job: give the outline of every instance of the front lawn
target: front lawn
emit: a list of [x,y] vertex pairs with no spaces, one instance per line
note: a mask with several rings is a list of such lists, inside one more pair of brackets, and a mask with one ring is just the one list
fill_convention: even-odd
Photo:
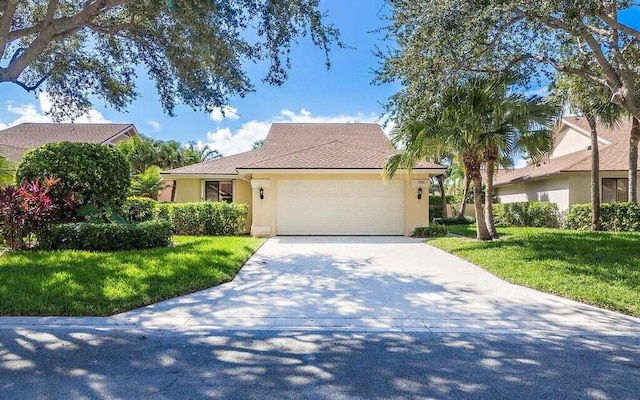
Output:
[[[490,242],[481,242],[466,238],[447,237],[430,240],[428,243],[458,256],[484,268],[507,281],[635,316],[640,317],[640,233],[585,232],[540,228],[510,228],[498,228],[502,240]],[[449,226],[449,232],[475,238],[475,226]]]
[[175,247],[133,251],[113,252],[63,251],[19,252],[10,252],[0,256],[0,315],[9,316],[106,316],[220,284],[231,280],[244,263],[264,241],[248,237],[183,237],[174,237]]

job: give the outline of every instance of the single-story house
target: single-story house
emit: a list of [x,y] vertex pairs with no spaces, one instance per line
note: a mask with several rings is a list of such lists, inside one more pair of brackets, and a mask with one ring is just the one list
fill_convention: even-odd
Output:
[[24,153],[28,150],[49,143],[66,141],[71,142],[97,143],[112,146],[119,142],[138,135],[138,131],[133,124],[89,123],[24,123],[0,131],[0,155],[15,164],[19,163]]
[[246,228],[253,236],[298,235],[410,235],[415,228],[428,225],[428,208],[429,176],[443,173],[444,166],[421,161],[411,173],[399,171],[393,179],[383,179],[382,172],[386,159],[396,151],[378,124],[369,123],[273,123],[262,147],[258,149],[167,171],[162,174],[175,182],[175,202],[218,201],[246,203],[250,209]]
[[[561,120],[556,133],[554,146],[549,158],[541,162],[510,170],[501,170],[496,173],[494,181],[495,189],[494,193],[499,203],[505,203],[525,201],[548,201],[557,203],[561,211],[566,210],[573,204],[590,203],[591,171],[591,156],[590,129],[585,117],[566,117]],[[598,125],[601,190],[601,201],[607,203],[628,201],[628,165],[629,135],[631,128],[631,120],[624,119],[620,124],[610,127]]]

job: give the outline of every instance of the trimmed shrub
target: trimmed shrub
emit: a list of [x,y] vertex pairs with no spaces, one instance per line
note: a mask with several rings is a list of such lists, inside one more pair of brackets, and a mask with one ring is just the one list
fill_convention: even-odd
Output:
[[187,235],[222,236],[235,235],[244,232],[246,219],[248,214],[248,209],[247,205],[239,203],[213,202],[201,202],[197,203],[159,203],[156,208],[158,218],[165,219],[170,222],[174,233],[178,235]]
[[494,204],[494,218],[496,225],[509,226],[543,227],[554,228],[559,227],[559,210],[557,204],[549,202],[514,202],[516,203]]
[[[429,198],[429,205],[435,206],[436,205],[440,205],[442,204],[442,200],[441,196],[430,195]],[[453,204],[455,200],[455,197],[451,195],[447,195],[446,198],[447,204]]]
[[460,216],[462,217],[445,218],[445,219],[441,218],[437,218],[432,221],[436,224],[445,225],[470,225],[475,223],[475,219],[471,217]]
[[[601,226],[603,231],[629,232],[634,231],[640,231],[640,205],[636,203],[602,203],[600,208],[601,212]],[[584,204],[576,204],[571,207],[563,221],[563,228],[567,229],[582,230],[591,230],[591,203]]]
[[432,225],[425,227],[419,227],[414,230],[413,237],[426,238],[447,236],[448,232],[447,228],[443,225],[432,224]]
[[125,201],[121,209],[121,215],[127,222],[142,222],[151,220],[156,217],[156,213],[157,201],[150,198],[142,197],[128,197]]
[[433,221],[437,219],[442,219],[443,216],[442,209],[441,205],[430,205],[429,208],[429,221]]
[[170,246],[172,233],[170,224],[166,221],[147,221],[142,223],[124,224],[108,224],[78,223],[53,224],[40,230],[37,234],[39,248],[45,250],[64,250],[68,249],[96,251],[131,250]]
[[68,198],[71,194],[75,194],[78,206],[89,204],[119,209],[126,199],[130,183],[130,173],[129,166],[123,154],[115,149],[99,144],[63,142],[46,144],[26,152],[17,168],[16,175],[16,181],[20,183],[26,181],[41,181],[47,177],[61,179],[50,192],[53,198]]

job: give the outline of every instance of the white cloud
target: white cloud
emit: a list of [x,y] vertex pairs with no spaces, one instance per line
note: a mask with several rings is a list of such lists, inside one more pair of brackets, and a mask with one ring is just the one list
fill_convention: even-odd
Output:
[[[23,104],[19,106],[15,106],[10,103],[7,108],[10,113],[17,115],[16,119],[5,124],[0,122],[0,128],[4,129],[5,128],[23,123],[32,122],[53,122],[51,116],[45,115],[52,109],[52,103],[49,95],[45,92],[39,94],[39,104],[37,108],[35,104]],[[81,123],[110,123],[111,121],[104,118],[104,116],[98,111],[92,108],[89,112],[81,117],[75,119],[74,122]],[[69,121],[61,121],[64,122],[71,122]]]
[[224,106],[222,107],[217,107],[212,110],[210,114],[211,119],[216,122],[220,122],[226,119],[235,120],[240,119],[236,108],[229,106]]
[[[358,113],[351,115],[345,114],[334,116],[325,116],[313,115],[308,109],[302,109],[298,112],[284,109],[277,115],[262,121],[253,120],[243,124],[238,130],[234,131],[227,127],[218,129],[207,134],[207,141],[198,141],[198,146],[202,146],[206,144],[212,149],[216,149],[226,156],[235,154],[250,150],[255,141],[265,138],[272,123],[277,122],[304,123],[336,123],[377,122],[379,118],[375,113],[366,114]],[[388,124],[387,128],[392,128],[391,124]]]
[[145,121],[154,131],[158,131],[161,129],[161,125],[159,122],[151,120],[147,120],[149,121]]

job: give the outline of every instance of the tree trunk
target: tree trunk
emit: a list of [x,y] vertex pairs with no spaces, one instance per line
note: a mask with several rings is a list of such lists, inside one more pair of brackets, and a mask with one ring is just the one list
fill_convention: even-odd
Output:
[[485,221],[483,217],[482,202],[482,188],[481,190],[482,181],[478,170],[477,176],[474,176],[473,180],[474,188],[474,206],[476,214],[477,240],[491,240],[491,236],[487,228]]
[[491,235],[492,239],[498,239],[499,236],[495,227],[495,223],[493,213],[492,199],[493,191],[493,182],[495,163],[495,159],[492,157],[487,157],[486,162],[487,180],[486,184],[485,205],[485,220],[489,234]]
[[591,151],[592,152],[591,159],[591,191],[592,213],[592,231],[601,231],[600,212],[600,189],[599,166],[599,149],[596,120],[592,113],[588,112],[585,115],[590,127]]
[[438,184],[440,188],[441,197],[442,217],[444,219],[448,218],[446,197],[444,185],[444,175],[442,175],[442,174],[437,176]]
[[175,180],[174,179],[172,185],[171,198],[171,202],[175,202],[175,198],[177,187],[177,181]]
[[464,217],[466,209],[467,201],[466,201],[468,194],[469,187],[471,182],[465,174],[463,181],[464,189],[462,198],[461,207],[459,212],[457,218],[461,218]]
[[640,122],[635,116],[633,118],[632,128],[630,134],[629,164],[628,178],[629,184],[629,201],[637,204],[637,179],[638,145],[640,138]]

